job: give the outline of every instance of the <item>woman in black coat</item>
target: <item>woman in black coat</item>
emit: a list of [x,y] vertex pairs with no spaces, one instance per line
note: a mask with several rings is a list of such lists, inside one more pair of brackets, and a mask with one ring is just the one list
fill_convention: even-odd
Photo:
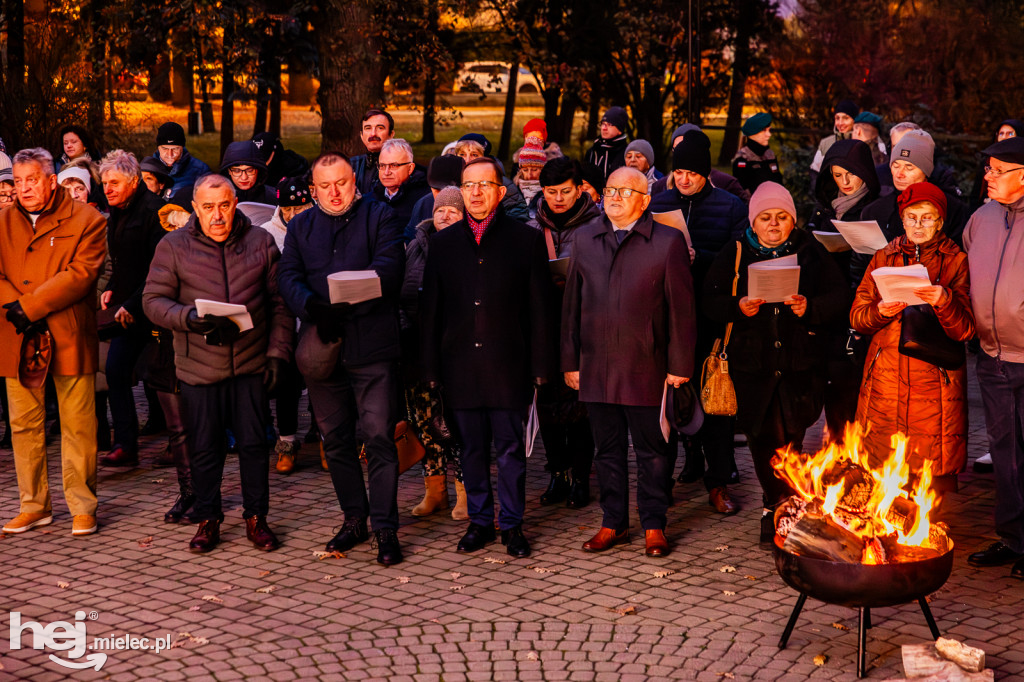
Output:
[[[795,229],[795,206],[789,192],[775,182],[763,183],[751,198],[750,211],[751,226],[742,240],[723,250],[714,261],[705,282],[703,298],[704,313],[717,321],[734,324],[728,348],[729,370],[736,389],[738,403],[737,426],[745,434],[764,495],[764,511],[761,524],[761,543],[770,543],[774,535],[773,510],[793,493],[775,474],[770,462],[776,450],[788,445],[800,449],[806,429],[818,419],[824,404],[826,347],[821,341],[848,313],[851,293],[841,273],[822,245],[805,231]],[[781,302],[771,303],[748,296],[748,266],[752,263],[794,255],[801,269],[798,293]],[[736,271],[739,275],[735,297],[731,290]],[[737,248],[741,259],[736,267]]]

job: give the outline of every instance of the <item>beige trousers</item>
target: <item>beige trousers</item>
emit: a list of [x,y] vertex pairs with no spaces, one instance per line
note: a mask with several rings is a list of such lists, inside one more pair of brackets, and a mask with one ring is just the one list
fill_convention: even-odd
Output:
[[[95,374],[70,376],[54,376],[61,426],[61,459],[64,494],[71,515],[95,515],[97,506],[96,488],[97,468],[95,397]],[[20,513],[50,512],[52,508],[48,481],[46,456],[44,388],[30,389],[23,387],[16,378],[7,378],[6,385],[9,400],[13,450],[20,496]]]

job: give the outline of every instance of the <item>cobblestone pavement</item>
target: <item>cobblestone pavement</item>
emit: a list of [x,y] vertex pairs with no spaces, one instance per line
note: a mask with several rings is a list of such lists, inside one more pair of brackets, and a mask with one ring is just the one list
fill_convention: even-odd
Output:
[[[526,529],[535,551],[530,559],[512,560],[498,543],[468,557],[453,551],[465,525],[442,512],[421,520],[407,513],[424,492],[417,467],[400,479],[401,539],[408,559],[401,565],[382,569],[368,543],[340,558],[318,560],[314,554],[341,524],[336,499],[313,446],[304,445],[299,469],[287,478],[271,471],[271,524],[285,544],[276,553],[260,554],[244,539],[237,465],[229,458],[225,486],[226,521],[219,550],[199,557],[185,551],[195,527],[164,525],[160,520],[175,498],[174,470],[152,467],[161,439],[145,439],[142,466],[134,471],[100,469],[100,533],[73,539],[66,507],[56,484],[53,526],[0,539],[0,679],[221,680],[248,679],[531,680],[743,680],[856,679],[856,610],[809,601],[785,651],[776,644],[797,596],[775,573],[771,555],[756,548],[760,494],[746,449],[736,450],[743,482],[733,490],[744,511],[730,518],[712,512],[701,484],[676,485],[668,535],[675,547],[667,559],[646,558],[635,518],[633,542],[600,555],[584,554],[579,545],[601,525],[597,502],[580,511],[538,505],[546,480],[541,454],[529,461]],[[941,632],[985,649],[998,679],[1024,679],[1024,584],[1009,578],[1009,568],[978,570],[965,565],[966,555],[992,542],[992,476],[966,473],[948,505],[957,555],[952,578],[930,601]],[[89,636],[169,637],[174,647],[164,651],[109,651],[101,670],[71,671],[49,660],[46,651],[12,648],[7,635],[13,610],[25,621],[72,621],[81,609]],[[870,678],[901,677],[900,645],[930,638],[924,619],[915,604],[875,610],[869,637]],[[17,512],[17,492],[10,452],[0,453],[0,515],[5,521]],[[976,386],[971,386],[971,461],[987,449]],[[60,481],[52,446],[50,481]],[[23,647],[31,647],[31,632],[24,632]]]

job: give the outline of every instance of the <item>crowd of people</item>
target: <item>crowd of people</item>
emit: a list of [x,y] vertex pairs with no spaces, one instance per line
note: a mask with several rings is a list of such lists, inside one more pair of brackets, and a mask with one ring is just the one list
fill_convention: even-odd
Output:
[[[619,106],[603,112],[599,137],[580,161],[566,157],[538,118],[524,126],[524,144],[506,168],[482,133],[468,133],[422,167],[384,109],[367,110],[359,134],[366,153],[353,157],[329,151],[309,162],[266,133],[228,145],[216,173],[189,152],[183,127],[170,121],[158,128],[154,153],[141,159],[121,149],[100,155],[87,131],[73,124],[61,129],[57,155],[38,147],[0,155],[0,352],[7,440],[18,476],[19,512],[2,530],[19,534],[54,521],[46,467],[46,419],[56,417],[65,495],[75,536],[97,532],[97,466],[139,467],[139,435],[166,430],[168,448],[156,464],[176,467],[179,493],[164,522],[198,524],[188,549],[205,554],[220,543],[222,477],[227,452],[237,452],[247,538],[260,551],[280,546],[270,524],[270,470],[289,475],[300,451],[298,416],[304,391],[313,417],[307,441],[318,442],[343,518],[325,550],[344,552],[373,537],[382,566],[402,562],[397,480],[404,468],[397,441],[421,444],[424,496],[409,513],[423,517],[445,510],[469,524],[456,550],[474,553],[499,538],[513,558],[532,552],[524,524],[527,458],[539,430],[550,480],[538,503],[586,508],[596,472],[602,527],[581,549],[600,553],[628,540],[631,507],[637,508],[647,556],[671,553],[667,529],[680,444],[685,457],[677,480],[704,483],[711,508],[723,515],[740,511],[728,488],[738,480],[734,435],[745,436],[763,494],[758,542],[772,542],[774,510],[794,492],[773,470],[771,459],[781,448],[801,448],[806,431],[825,413],[828,440],[843,441],[850,423],[861,424],[870,457],[885,457],[895,433],[907,435],[911,479],[931,476],[938,491],[953,492],[967,459],[966,350],[973,341],[996,485],[995,544],[967,559],[977,567],[1013,563],[1012,576],[1024,579],[1024,272],[1024,125],[1014,119],[1001,124],[969,194],[962,194],[950,169],[936,162],[933,136],[910,121],[892,125],[885,144],[883,118],[845,99],[836,105],[833,134],[822,140],[810,168],[816,205],[802,222],[771,147],[771,113],[748,116],[730,175],[712,167],[710,138],[695,124],[681,125],[671,136],[671,166],[661,171],[649,140],[628,140],[629,114]],[[704,357],[727,359],[737,398],[734,414],[694,409]],[[799,265],[799,285],[783,299],[757,296],[751,269],[776,259]],[[913,289],[918,305],[885,299],[875,277],[880,267],[923,266],[929,281]],[[836,221],[875,221],[888,243],[872,254],[835,247]],[[337,273],[367,276],[372,294],[345,297]],[[133,391],[143,381],[150,420],[141,430]],[[636,459],[636,485],[629,484],[629,444]],[[688,418],[669,414],[690,395]]]

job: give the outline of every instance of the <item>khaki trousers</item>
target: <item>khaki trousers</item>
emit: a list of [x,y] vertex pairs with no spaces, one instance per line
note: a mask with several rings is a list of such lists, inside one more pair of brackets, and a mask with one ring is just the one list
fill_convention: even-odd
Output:
[[[53,376],[58,402],[61,427],[61,459],[64,494],[70,513],[74,515],[96,515],[97,450],[96,445],[97,421],[95,411],[95,374],[70,376]],[[16,378],[7,378],[6,385],[9,401],[13,448],[20,498],[20,513],[50,512],[52,508],[48,482],[46,457],[44,388],[28,389],[22,386]]]

